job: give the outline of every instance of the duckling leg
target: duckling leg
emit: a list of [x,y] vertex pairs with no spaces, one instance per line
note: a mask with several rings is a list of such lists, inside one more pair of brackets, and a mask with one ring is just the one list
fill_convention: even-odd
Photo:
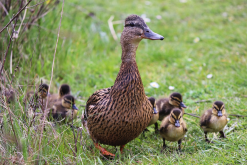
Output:
[[207,132],[203,132],[205,133],[205,141],[208,143],[210,143],[210,141],[207,137]]
[[107,151],[105,148],[101,147],[99,143],[94,143],[95,147],[100,150],[100,151],[104,156],[108,156],[115,157],[115,154],[113,154]]
[[182,142],[181,138],[179,141],[178,139],[178,151],[181,151],[181,140]]
[[123,150],[125,146],[126,145],[122,145],[121,144],[120,149],[121,154],[123,154]]
[[163,138],[163,149],[165,149],[167,147],[165,143],[165,138]]
[[218,132],[220,133],[220,138],[226,138],[226,137],[223,131]]
[[156,121],[155,126],[155,133],[156,133],[160,132],[158,130],[158,123]]

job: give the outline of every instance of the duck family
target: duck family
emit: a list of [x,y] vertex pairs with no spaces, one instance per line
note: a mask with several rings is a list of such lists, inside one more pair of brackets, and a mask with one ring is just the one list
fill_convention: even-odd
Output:
[[[83,125],[87,130],[96,148],[100,151],[102,155],[109,157],[115,157],[115,154],[102,147],[101,144],[113,146],[120,146],[120,152],[123,153],[126,145],[141,134],[148,126],[155,125],[155,132],[160,134],[163,140],[162,150],[167,149],[166,141],[174,142],[178,142],[178,150],[181,151],[181,143],[188,129],[183,116],[187,107],[183,101],[182,95],[177,92],[171,93],[169,97],[161,98],[156,102],[155,98],[146,96],[141,78],[136,61],[136,51],[140,42],[144,39],[155,40],[163,40],[164,37],[152,31],[146,24],[142,18],[136,15],[130,15],[125,19],[124,26],[120,41],[122,49],[121,62],[119,71],[113,86],[95,91],[87,100],[84,112],[82,116],[82,121]],[[47,120],[62,124],[71,122],[77,118],[79,110],[76,106],[76,99],[71,93],[71,88],[67,83],[60,86],[57,94],[50,94],[48,84],[40,84],[37,91],[29,91],[23,99],[25,107],[34,113],[36,112],[36,109],[42,109],[41,113],[47,116]],[[204,112],[200,118],[200,126],[204,133],[206,142],[212,142],[207,138],[207,134],[211,132],[220,132],[220,138],[226,138],[223,130],[227,123],[227,116],[224,103],[221,101],[215,101],[211,109]],[[11,101],[11,97],[7,97],[7,100]],[[160,121],[160,127],[157,126]]]

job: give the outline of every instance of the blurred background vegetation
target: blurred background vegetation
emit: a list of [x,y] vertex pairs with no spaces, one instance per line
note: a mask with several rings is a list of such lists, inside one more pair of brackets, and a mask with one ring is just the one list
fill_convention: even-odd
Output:
[[[192,0],[158,0],[154,1],[140,0],[121,0],[108,2],[99,0],[92,0],[84,1],[72,0],[65,1],[53,74],[51,93],[57,93],[58,86],[65,82],[71,85],[72,93],[77,99],[77,104],[84,105],[90,95],[96,90],[112,86],[118,73],[121,61],[121,48],[119,39],[123,28],[123,21],[129,14],[136,14],[142,16],[151,30],[164,36],[164,41],[155,41],[143,40],[138,47],[136,59],[147,96],[153,96],[157,98],[168,96],[171,92],[176,91],[181,93],[187,106],[187,111],[199,114],[211,107],[212,101],[219,100],[225,101],[227,113],[246,115],[247,88],[247,37],[246,33],[247,21],[247,0],[215,0],[204,0],[200,1]],[[25,162],[32,164],[40,153],[43,157],[42,162],[50,163],[54,161],[58,164],[62,163],[66,164],[74,163],[73,154],[67,143],[73,142],[73,135],[71,130],[64,125],[56,129],[60,141],[56,142],[54,135],[47,130],[43,143],[53,139],[55,142],[44,147],[41,154],[37,147],[37,138],[33,138],[34,130],[27,133],[20,123],[24,120],[16,116],[23,116],[21,101],[27,91],[42,81],[50,84],[53,57],[55,49],[63,1],[55,0],[32,0],[25,10],[0,34],[0,65],[5,61],[0,83],[16,92],[18,96],[16,105],[8,105],[13,112],[14,129],[19,131],[18,136],[23,149],[18,149],[18,144],[4,141],[2,136],[0,156],[1,160],[13,162],[15,156],[21,164]],[[232,118],[229,123],[229,129],[236,121],[238,126],[235,132],[229,131],[229,139],[212,146],[203,143],[203,133],[199,128],[197,119],[186,116],[189,129],[188,136],[184,145],[184,155],[172,154],[161,154],[160,151],[162,142],[158,135],[153,135],[153,128],[148,135],[148,139],[138,138],[127,145],[126,154],[120,158],[109,163],[130,164],[152,164],[177,162],[184,163],[194,163],[198,164],[207,163],[244,163],[247,156],[246,151],[246,137],[241,136],[246,133],[247,124],[246,119]],[[0,30],[2,30],[5,26],[22,7],[30,1],[27,0],[0,0]],[[84,134],[83,148],[82,143],[78,144],[77,163],[108,163],[101,159],[98,152],[93,148],[89,149],[93,142]],[[4,131],[11,129],[8,112],[5,107],[1,107],[5,123]],[[14,26],[19,37],[9,40]],[[113,23],[115,35],[110,32],[109,23]],[[159,83],[159,88],[152,87],[151,82]],[[80,119],[74,124],[81,126]],[[235,156],[231,157],[231,152],[235,152]],[[81,107],[80,115],[83,111],[83,107]],[[52,149],[55,145],[58,149]],[[30,154],[31,150],[35,153]],[[19,151],[22,156],[18,155]]]

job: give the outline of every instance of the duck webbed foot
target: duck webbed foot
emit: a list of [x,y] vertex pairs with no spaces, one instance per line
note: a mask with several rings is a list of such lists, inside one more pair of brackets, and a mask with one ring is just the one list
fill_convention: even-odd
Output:
[[226,137],[223,131],[218,132],[220,133],[220,137],[218,138],[226,138]]
[[94,143],[95,147],[100,150],[100,151],[103,156],[110,157],[115,157],[115,154],[113,154],[107,151],[105,148],[101,147],[99,143]]
[[121,154],[123,154],[123,150],[125,146],[126,145],[122,145],[121,144],[120,149]]

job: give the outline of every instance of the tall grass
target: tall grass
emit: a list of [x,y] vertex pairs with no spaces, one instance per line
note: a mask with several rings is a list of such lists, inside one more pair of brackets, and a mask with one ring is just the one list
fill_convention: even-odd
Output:
[[[185,112],[200,114],[205,110],[211,108],[213,100],[222,100],[226,105],[227,114],[235,114],[246,115],[247,87],[246,69],[247,49],[245,30],[247,25],[246,2],[242,0],[210,1],[212,0],[198,1],[188,0],[184,3],[170,0],[166,1],[114,1],[110,3],[98,0],[90,1],[78,1],[72,0],[65,3],[53,74],[51,93],[57,93],[58,86],[63,83],[71,84],[72,94],[76,96],[80,111],[79,117],[83,111],[86,100],[96,90],[112,86],[118,73],[121,61],[121,50],[119,39],[124,24],[113,24],[118,38],[117,42],[113,39],[107,21],[113,15],[115,21],[122,20],[130,14],[144,15],[151,20],[147,24],[153,31],[165,36],[164,41],[151,41],[143,40],[138,47],[136,59],[147,96],[154,96],[155,98],[166,97],[173,91],[182,93],[184,101],[188,107]],[[62,4],[57,1],[46,1],[36,6],[32,6],[42,1],[33,0],[30,4],[18,38],[11,42],[2,74],[0,83],[7,89],[15,91],[16,95],[15,101],[9,104],[6,97],[0,97],[0,108],[3,118],[3,126],[0,135],[0,164],[7,164],[97,164],[218,164],[245,164],[247,155],[246,150],[246,136],[247,119],[230,116],[230,120],[225,129],[227,139],[219,139],[217,134],[210,134],[209,138],[215,140],[214,144],[205,144],[203,133],[199,127],[199,119],[188,116],[184,116],[188,126],[187,136],[182,143],[182,153],[176,153],[177,143],[168,143],[171,149],[161,154],[162,140],[159,135],[154,134],[154,129],[151,125],[145,138],[140,136],[126,145],[123,156],[114,147],[104,146],[110,151],[118,154],[114,160],[108,160],[100,156],[99,151],[94,148],[92,141],[83,128],[75,129],[75,133],[77,140],[77,151],[75,156],[73,131],[66,125],[55,125],[47,121],[40,148],[39,141],[41,134],[41,125],[39,117],[35,118],[34,124],[29,128],[31,119],[27,117],[26,109],[22,102],[27,91],[36,89],[41,80],[46,83],[50,83],[53,56],[56,42]],[[17,13],[21,5],[17,2],[12,1],[8,16],[1,17],[0,30],[6,25],[13,14]],[[9,35],[6,29],[0,36],[0,43],[1,62],[3,61],[9,41]],[[161,86],[157,89],[150,87],[150,82],[156,82]],[[23,12],[17,20],[16,30],[20,25],[23,15]],[[79,118],[73,123],[77,127],[82,127],[81,122]],[[37,16],[40,10],[47,14]],[[169,90],[169,86],[175,86],[174,91]],[[212,78],[207,78],[208,74],[212,74]],[[33,26],[26,27],[31,22]],[[23,1],[22,6],[27,2]],[[3,13],[1,6],[0,12]]]

